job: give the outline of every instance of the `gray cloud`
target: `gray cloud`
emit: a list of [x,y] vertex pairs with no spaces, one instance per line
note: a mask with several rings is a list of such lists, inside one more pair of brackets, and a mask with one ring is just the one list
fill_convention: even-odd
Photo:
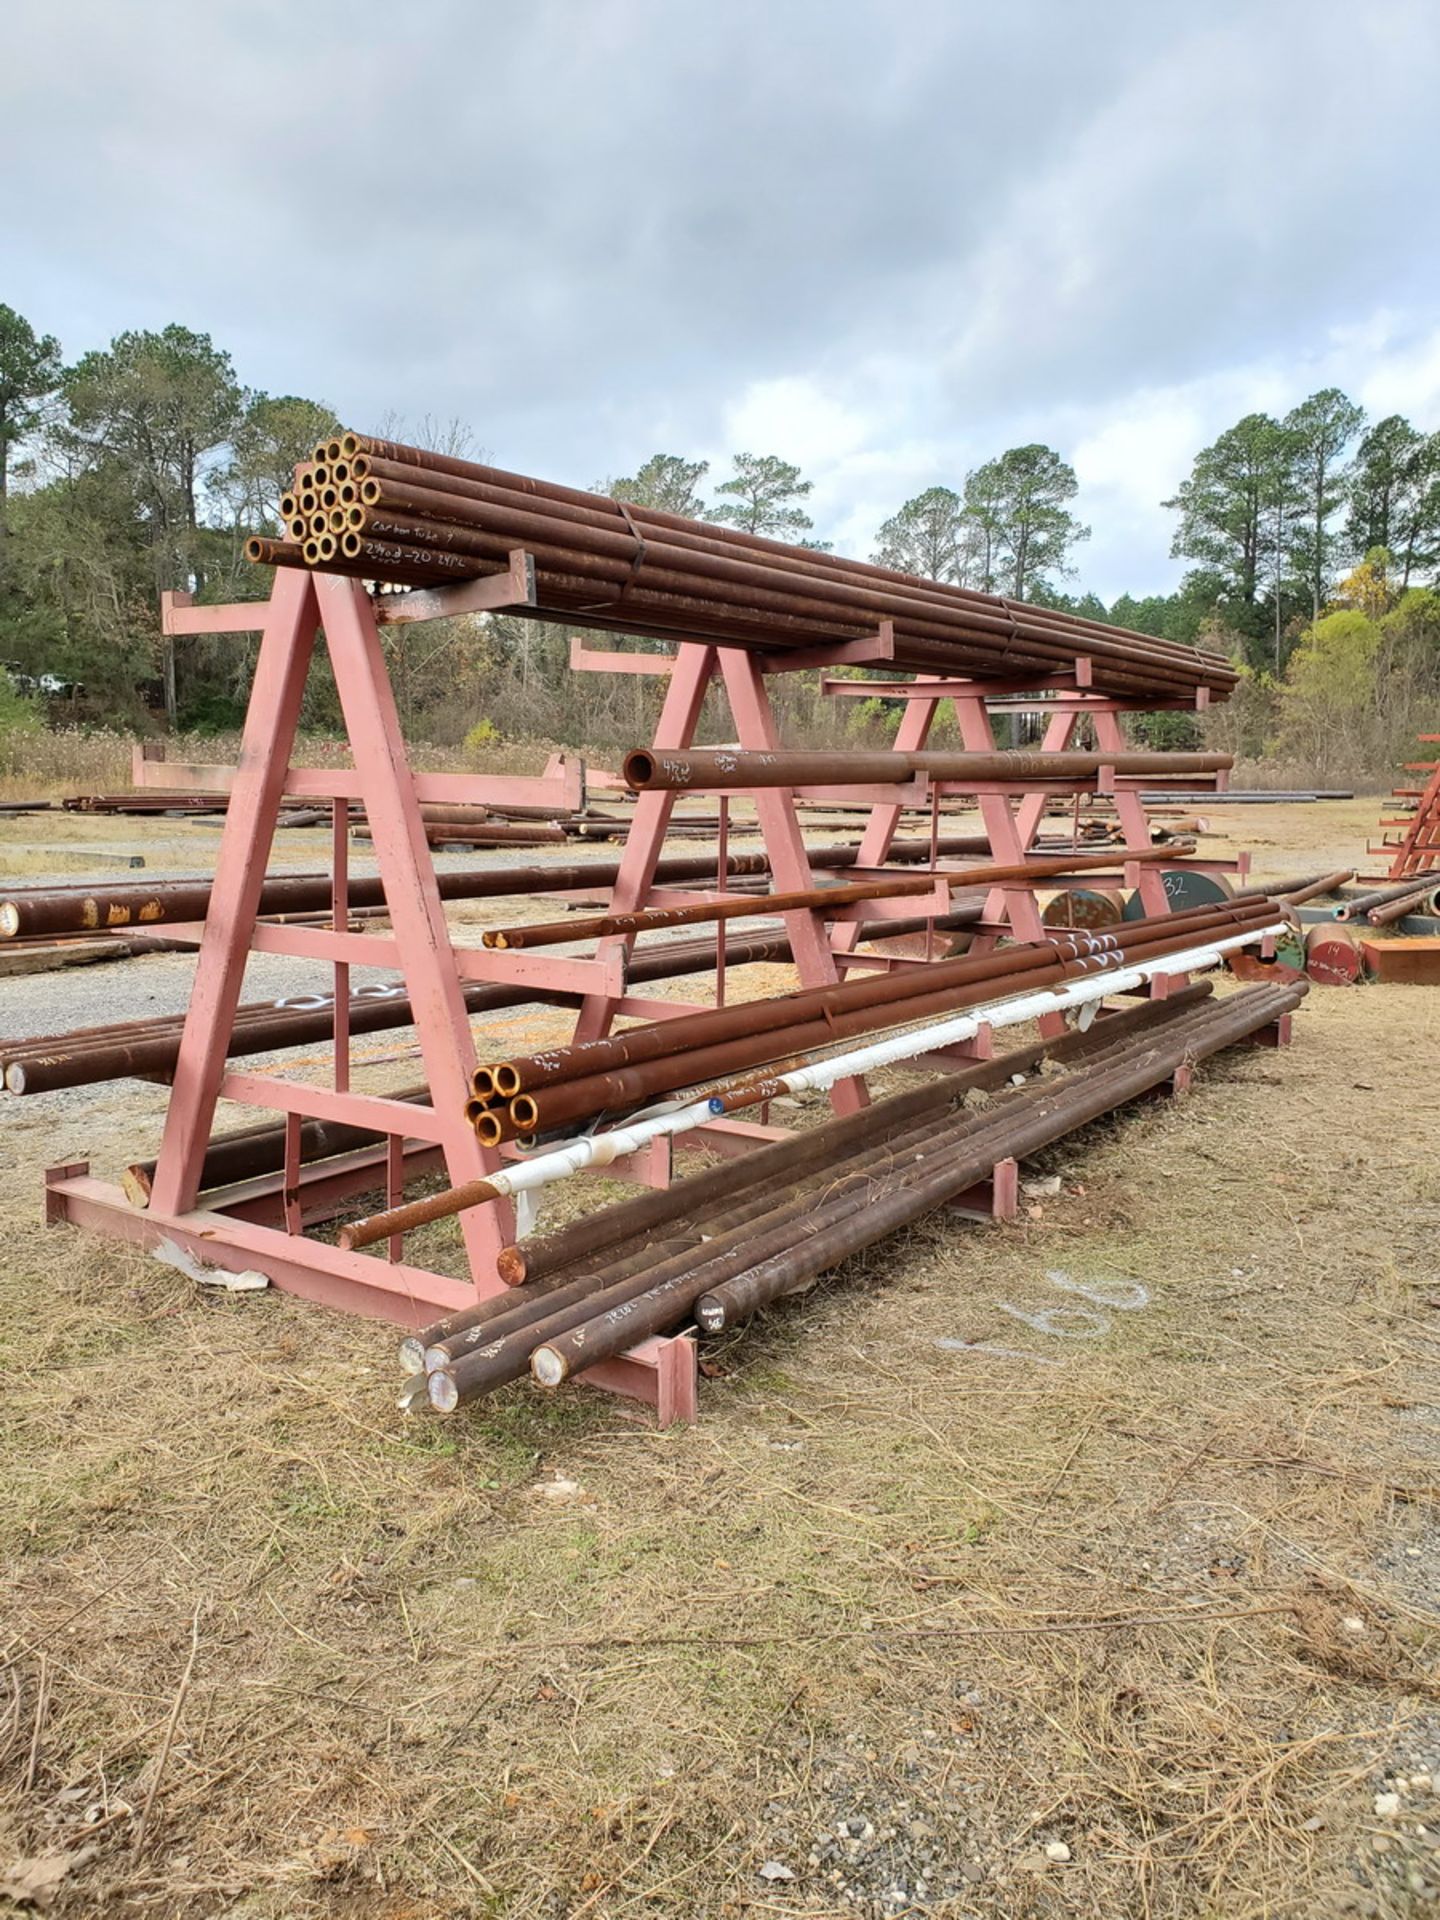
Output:
[[[1354,385],[1376,360],[1375,315],[1391,314],[1389,341],[1413,356],[1435,316],[1436,13],[1428,0],[1218,0],[1193,11],[1139,0],[890,0],[535,0],[162,4],[10,0],[0,76],[0,152],[9,182],[4,297],[78,353],[126,327],[178,319],[214,334],[251,384],[323,397],[359,426],[385,413],[460,415],[504,462],[583,482],[630,467],[657,445],[724,455],[737,429],[812,464],[826,526],[862,549],[875,520],[905,495],[1025,437],[1104,448],[1153,394],[1173,447],[1177,416],[1211,432],[1210,410],[1286,377],[1337,364]],[[1164,523],[1110,474],[1085,504],[1098,532],[1085,571],[1105,591],[1167,577]]]

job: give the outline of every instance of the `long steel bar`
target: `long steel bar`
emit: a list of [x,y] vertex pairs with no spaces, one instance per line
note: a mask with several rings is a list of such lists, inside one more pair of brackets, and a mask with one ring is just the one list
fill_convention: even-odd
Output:
[[1234,757],[1224,753],[963,751],[830,752],[801,750],[754,754],[730,749],[688,749],[674,754],[639,748],[626,755],[622,772],[630,791],[746,790],[768,787],[803,787],[851,783],[899,786],[920,775],[946,783],[1008,781],[1030,785],[1037,781],[1089,779],[1107,767],[1122,776],[1216,773],[1230,769]]
[[[0,938],[144,927],[204,919],[213,890],[209,882],[142,883],[125,882],[97,891],[78,886],[10,890],[0,902]],[[587,861],[554,866],[492,867],[436,874],[441,898],[450,901],[613,887],[620,871],[620,861]],[[260,890],[259,914],[328,910],[332,901],[329,875],[269,876]],[[714,855],[664,855],[656,862],[655,882],[707,882],[719,877]],[[806,848],[812,866],[838,870],[864,863],[857,846],[841,844]],[[379,876],[351,877],[347,897],[351,909],[387,904]],[[729,854],[725,871],[732,876],[763,875],[771,870],[767,852]],[[986,851],[984,836],[944,836],[938,850],[944,858]],[[915,841],[891,847],[888,858],[895,863],[929,862],[929,843]]]

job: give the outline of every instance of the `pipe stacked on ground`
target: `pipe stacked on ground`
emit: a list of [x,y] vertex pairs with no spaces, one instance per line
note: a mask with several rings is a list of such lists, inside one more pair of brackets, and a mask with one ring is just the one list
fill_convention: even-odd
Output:
[[1074,674],[1077,658],[1092,661],[1092,685],[1105,692],[1156,699],[1227,698],[1237,679],[1234,669],[1220,656],[1091,620],[698,521],[381,439],[346,433],[321,444],[281,503],[287,541],[252,540],[246,550],[257,563],[315,568],[404,585],[441,585],[505,571],[515,550],[527,551],[535,565],[534,600],[515,612],[664,639],[698,638],[765,651],[872,641],[888,626],[898,666],[992,679]]
[[541,1284],[451,1315],[402,1346],[402,1365],[424,1361],[430,1405],[445,1413],[526,1372],[550,1387],[654,1333],[676,1330],[700,1314],[702,1329],[722,1328],[965,1190],[1002,1159],[1028,1154],[1169,1078],[1178,1068],[1240,1040],[1299,1004],[1304,983],[1287,988],[1258,988],[1213,1001],[1201,989],[1108,1019],[1086,1036],[1069,1036],[1051,1050],[1080,1071],[1001,1093],[989,1107],[973,1113],[962,1102],[969,1085],[997,1089],[1038,1062],[1043,1045],[1000,1057],[825,1126],[617,1209],[513,1252]]

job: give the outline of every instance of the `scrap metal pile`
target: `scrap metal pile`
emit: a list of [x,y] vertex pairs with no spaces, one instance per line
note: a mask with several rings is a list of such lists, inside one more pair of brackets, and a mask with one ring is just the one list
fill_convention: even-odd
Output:
[[[1112,1014],[1047,1046],[1044,1041],[976,1064],[677,1183],[504,1250],[498,1270],[517,1289],[451,1315],[402,1343],[401,1363],[411,1380],[406,1403],[448,1412],[528,1373],[545,1389],[628,1349],[639,1339],[695,1323],[707,1334],[723,1332],[894,1231],[963,1195],[1005,1158],[1028,1155],[1280,1019],[1300,1003],[1306,983],[1250,988],[1221,999],[1200,981],[1170,997]],[[1048,1057],[1067,1071],[1013,1085]],[[977,1087],[993,1096],[977,1110],[965,1098]]]
[[253,539],[246,550],[256,563],[310,568],[403,585],[435,585],[504,572],[515,550],[527,551],[535,566],[533,601],[513,610],[543,618],[576,618],[586,626],[665,638],[699,638],[764,652],[876,640],[883,627],[893,636],[890,657],[901,667],[962,673],[984,681],[1073,671],[1077,658],[1088,658],[1096,691],[1159,701],[1227,698],[1239,678],[1229,661],[1218,655],[1077,616],[796,546],[381,439],[346,433],[317,446],[314,460],[296,468],[294,489],[281,502],[288,540]]

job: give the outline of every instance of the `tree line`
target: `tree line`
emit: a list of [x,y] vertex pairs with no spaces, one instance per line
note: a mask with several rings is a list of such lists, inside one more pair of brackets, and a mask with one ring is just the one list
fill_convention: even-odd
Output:
[[[242,557],[247,536],[279,530],[278,506],[295,464],[340,423],[323,401],[247,389],[211,337],[180,326],[129,332],[73,361],[15,310],[0,304],[0,658],[13,688],[84,684],[86,717],[135,723],[147,707],[174,726],[231,727],[242,715],[253,649],[232,639],[161,639],[156,596],[168,587],[214,601],[264,597],[270,578]],[[1440,438],[1396,414],[1372,423],[1344,393],[1326,388],[1279,417],[1250,413],[1201,451],[1165,506],[1177,515],[1172,554],[1192,564],[1174,594],[1102,600],[1068,590],[1088,529],[1076,515],[1077,475],[1054,448],[1018,446],[904,502],[878,527],[869,557],[888,568],[1073,610],[1186,643],[1215,645],[1244,661],[1264,699],[1287,681],[1289,665],[1333,609],[1356,611],[1341,585],[1369,564],[1368,621],[1385,619],[1440,568]],[[642,725],[648,684],[569,686],[567,627],[501,617],[387,631],[403,713],[413,729],[439,737],[483,716],[498,730],[601,745]],[[635,471],[594,483],[611,497],[821,549],[808,506],[814,484],[781,455],[738,452],[715,480],[706,462],[658,451]],[[390,416],[377,430],[453,453],[482,458],[459,423],[405,423]],[[337,718],[322,669],[310,696],[306,719],[324,726]]]

